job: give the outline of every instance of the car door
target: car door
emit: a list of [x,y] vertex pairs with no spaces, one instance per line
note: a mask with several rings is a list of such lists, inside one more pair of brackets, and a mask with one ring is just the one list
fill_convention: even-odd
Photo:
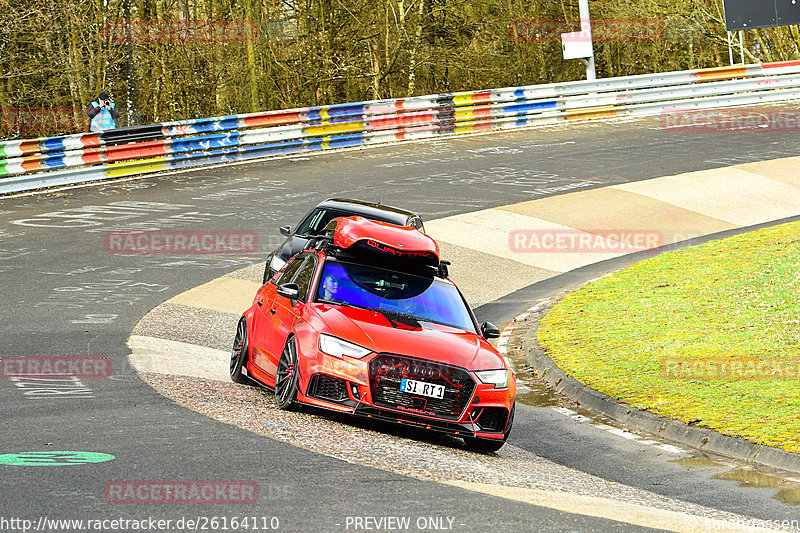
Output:
[[264,341],[265,354],[267,358],[265,371],[274,377],[278,362],[289,335],[298,319],[302,314],[308,296],[309,288],[317,262],[316,253],[310,252],[297,255],[291,263],[299,265],[290,278],[285,272],[278,280],[278,285],[286,283],[296,283],[299,287],[299,295],[296,301],[276,294],[269,307],[263,312],[269,316],[270,324],[269,328],[270,334]]
[[303,263],[303,256],[297,256],[290,261],[279,275],[276,281],[270,280],[260,291],[260,297],[257,302],[255,316],[255,324],[253,330],[251,362],[274,379],[275,368],[270,351],[270,344],[276,335],[276,326],[274,302],[278,297],[276,291],[278,285],[292,282]]

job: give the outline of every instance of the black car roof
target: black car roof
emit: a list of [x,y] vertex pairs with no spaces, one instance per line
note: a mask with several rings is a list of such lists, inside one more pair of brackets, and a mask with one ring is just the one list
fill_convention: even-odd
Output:
[[420,217],[417,214],[406,210],[382,204],[358,200],[334,198],[321,202],[317,207],[326,207],[344,209],[351,211],[355,214],[363,215],[368,218],[384,220],[401,225],[405,225],[408,217]]

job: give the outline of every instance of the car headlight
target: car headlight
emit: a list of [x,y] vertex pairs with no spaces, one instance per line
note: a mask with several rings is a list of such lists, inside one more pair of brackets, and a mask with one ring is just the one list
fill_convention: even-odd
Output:
[[508,387],[509,379],[509,371],[506,369],[475,371],[475,374],[483,384],[493,384],[495,388],[504,388]]
[[270,264],[270,268],[274,271],[279,271],[286,263],[286,261],[285,261],[279,257],[276,253],[273,257]]
[[356,358],[361,358],[371,353],[373,351],[336,337],[324,334],[321,334],[319,338],[319,347],[322,352],[340,358],[345,355]]

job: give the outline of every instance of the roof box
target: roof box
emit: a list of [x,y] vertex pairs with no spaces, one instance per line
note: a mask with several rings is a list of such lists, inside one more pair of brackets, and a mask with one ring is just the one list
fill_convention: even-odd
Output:
[[430,237],[413,228],[400,226],[372,220],[359,216],[336,218],[329,223],[325,230],[325,234],[332,238],[333,245],[345,251],[350,255],[373,262],[402,263],[417,266],[427,266],[437,268],[440,260],[438,244]]

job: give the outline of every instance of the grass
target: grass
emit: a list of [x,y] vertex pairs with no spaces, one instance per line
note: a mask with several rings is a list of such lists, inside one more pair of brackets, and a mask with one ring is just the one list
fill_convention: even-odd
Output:
[[[800,223],[791,223],[660,255],[586,286],[566,297],[547,314],[539,328],[538,339],[549,355],[568,374],[595,389],[641,409],[800,454],[800,236]],[[675,372],[676,364],[685,365],[701,360],[704,371]],[[784,365],[776,375],[769,372],[778,364]],[[731,364],[740,371],[718,370],[731,368]]]

